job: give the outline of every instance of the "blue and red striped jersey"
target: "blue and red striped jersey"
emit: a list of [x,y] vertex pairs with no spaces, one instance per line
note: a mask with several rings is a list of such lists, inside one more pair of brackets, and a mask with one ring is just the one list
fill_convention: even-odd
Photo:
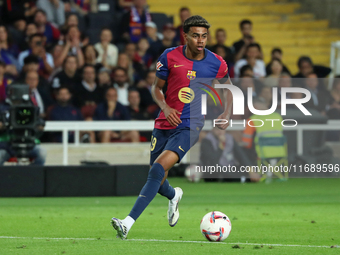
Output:
[[[206,48],[203,60],[196,60],[188,59],[185,55],[185,51],[186,45],[167,49],[159,58],[156,67],[157,71],[156,76],[161,79],[167,81],[167,90],[165,96],[166,104],[182,113],[179,117],[183,122],[176,128],[188,127],[195,128],[204,126],[204,117],[201,112],[201,95],[206,93],[202,88],[209,91],[209,89],[204,84],[211,86],[214,79],[219,79],[228,77],[228,67],[223,58],[213,53]],[[164,113],[161,111],[155,121],[155,128],[162,129],[175,129],[176,127],[171,126],[166,119]]]

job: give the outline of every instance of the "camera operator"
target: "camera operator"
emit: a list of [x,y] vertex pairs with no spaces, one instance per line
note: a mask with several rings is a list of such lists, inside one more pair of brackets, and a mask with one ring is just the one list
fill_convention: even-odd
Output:
[[[0,119],[0,165],[2,165],[12,157],[23,158],[28,158],[32,161],[31,165],[44,165],[46,158],[46,150],[40,146],[40,142],[36,137],[43,131],[45,123],[39,116],[39,111],[37,107],[32,108],[33,104],[28,94],[29,90],[28,85],[14,85],[14,83],[8,91],[8,98],[5,104],[0,104],[0,111],[2,115]],[[15,107],[20,107],[23,109],[33,109],[33,124],[32,128],[19,127],[13,122],[19,123],[20,114],[19,109]],[[15,147],[14,144],[18,142],[23,146]],[[18,97],[18,93],[22,92],[23,90],[27,91]]]

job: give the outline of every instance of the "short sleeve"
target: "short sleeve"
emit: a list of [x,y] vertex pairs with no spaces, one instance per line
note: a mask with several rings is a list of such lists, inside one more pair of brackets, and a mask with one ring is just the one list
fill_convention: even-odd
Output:
[[169,73],[168,65],[167,56],[168,51],[166,50],[158,59],[156,66],[156,76],[161,79],[163,80],[167,80]]
[[229,77],[228,70],[228,66],[226,62],[223,58],[219,58],[220,60],[220,66],[217,74],[216,77],[218,79],[228,78]]

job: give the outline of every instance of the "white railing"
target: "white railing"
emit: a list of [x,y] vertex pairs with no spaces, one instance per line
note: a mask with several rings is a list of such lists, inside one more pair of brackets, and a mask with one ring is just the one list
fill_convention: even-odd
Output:
[[329,76],[328,84],[328,88],[329,90],[333,88],[332,87],[333,81],[335,76],[340,74],[340,41],[336,41],[331,43],[330,62],[330,67],[332,70]]
[[[63,156],[63,165],[68,165],[68,131],[75,131],[75,145],[79,147],[79,131],[94,131],[113,130],[111,131],[128,130],[152,131],[154,126],[154,121],[95,121],[91,122],[87,121],[46,121],[45,131],[52,132],[62,132]],[[284,130],[287,131],[297,131],[297,153],[302,156],[303,152],[303,130],[339,130],[340,126],[340,121],[332,120],[325,124],[300,124],[295,127],[285,127]],[[235,125],[227,129],[231,131],[239,130],[243,130],[245,128],[241,125],[237,125],[233,124]],[[204,130],[212,130],[212,122],[207,120],[203,129]]]

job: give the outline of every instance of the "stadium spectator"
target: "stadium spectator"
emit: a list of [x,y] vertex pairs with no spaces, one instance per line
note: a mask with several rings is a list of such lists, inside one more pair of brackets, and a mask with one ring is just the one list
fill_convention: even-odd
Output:
[[119,0],[118,3],[119,7],[121,7],[121,8],[129,11],[133,5],[133,2],[130,0]]
[[63,65],[63,69],[53,77],[51,84],[52,89],[56,90],[61,88],[64,87],[68,89],[72,94],[76,94],[75,88],[81,81],[81,77],[78,64],[77,61],[77,57],[72,55],[70,55],[65,58]]
[[103,66],[109,69],[113,69],[117,65],[118,57],[118,47],[111,43],[113,39],[112,33],[110,29],[108,28],[103,28],[101,31],[100,39],[99,43],[95,44],[95,48],[99,54],[98,59],[97,57],[97,62],[102,63]]
[[[236,166],[236,160],[234,154],[234,141],[233,136],[225,131],[215,127],[202,139],[200,147],[200,165],[205,166],[205,167],[218,165],[229,166]],[[202,176],[206,181],[218,181],[218,178],[228,177],[224,173],[220,172],[221,173],[207,173]]]
[[20,25],[24,27],[26,26],[26,22],[30,22],[37,9],[37,8],[35,4],[36,0],[13,0],[7,1],[3,1],[3,17],[1,17],[2,20],[5,24],[12,25],[18,22],[22,23],[24,25]]
[[147,8],[146,7],[146,0],[133,0],[133,6],[132,6],[130,11],[125,13],[122,18],[121,25],[121,33],[120,31],[121,36],[126,42],[130,41],[134,43],[137,43],[142,37],[146,37],[146,34],[145,23],[151,21],[151,16]]
[[174,39],[175,39],[176,34],[175,31],[175,27],[170,23],[169,23],[163,26],[163,39],[155,42],[150,46],[150,53],[151,53],[154,60],[158,60],[156,59],[163,53],[165,49],[177,46]]
[[143,108],[146,108],[152,105],[156,105],[154,101],[153,100],[151,93],[151,88],[154,81],[156,77],[156,71],[149,71],[147,74],[146,79],[141,81],[137,84],[137,88],[141,98],[140,106]]
[[280,88],[287,87],[292,87],[292,80],[290,74],[286,73],[282,73],[280,76],[278,87]]
[[40,9],[38,9],[35,14],[34,17],[34,23],[36,24],[38,33],[42,34],[45,36],[46,40],[46,45],[49,46],[54,43],[58,42],[60,36],[60,32],[58,29],[48,22],[47,21],[46,12]]
[[79,27],[78,28],[80,32],[80,37],[82,46],[84,46],[88,44],[89,42],[89,38],[83,30],[82,31],[79,25],[79,20],[77,14],[73,13],[70,13],[67,17],[64,25],[60,28],[61,34],[60,40],[65,40],[65,35],[67,35],[69,26],[70,27],[73,26]]
[[64,4],[62,0],[37,0],[36,6],[40,9],[44,10],[46,13],[47,18],[48,22],[50,22],[54,25],[58,27],[64,24],[65,22],[65,15]]
[[62,50],[57,59],[55,60],[56,66],[61,66],[64,61],[66,57],[70,54],[77,56],[77,60],[79,68],[80,68],[84,65],[85,61],[83,52],[81,48],[82,45],[80,36],[80,32],[77,26],[69,26],[67,34],[65,38],[65,42]]
[[[69,0],[71,10],[77,12],[82,15],[86,15],[91,12],[91,13],[95,13],[98,12],[98,7],[97,0]],[[67,8],[69,8],[68,5]]]
[[263,60],[258,59],[258,57],[260,53],[260,48],[259,44],[253,43],[255,44],[250,44],[247,46],[246,55],[246,59],[241,59],[237,61],[234,67],[235,78],[239,78],[240,76],[240,68],[248,64],[252,66],[254,74],[254,78],[262,78],[266,76],[265,64],[264,64]]
[[75,87],[74,101],[74,105],[79,108],[84,108],[82,109],[83,118],[92,117],[95,108],[97,104],[103,101],[103,91],[95,82],[96,78],[96,74],[94,66],[90,65],[85,65],[83,69],[83,77],[81,83],[78,83]]
[[253,78],[254,76],[253,68],[248,64],[246,66],[245,64],[242,68],[241,66],[240,73],[240,77],[249,77]]
[[111,76],[111,70],[108,69],[104,67],[103,67],[99,70],[98,75],[98,85],[103,88],[105,89],[113,86]]
[[235,63],[239,60],[245,57],[247,50],[248,46],[255,43],[254,37],[251,35],[252,31],[252,22],[249,20],[242,20],[240,23],[240,29],[242,34],[242,38],[238,41],[233,44],[234,57],[234,61]]
[[265,103],[268,108],[269,109],[272,105],[272,87],[268,86],[263,86],[260,90],[258,97],[258,99],[264,103]]
[[163,39],[163,35],[157,32],[157,26],[154,22],[150,21],[145,24],[146,28],[146,32],[148,41],[150,45],[155,42]]
[[128,100],[129,104],[127,107],[132,121],[133,120],[149,120],[152,118],[151,117],[145,108],[140,107],[140,103],[141,99],[138,90],[134,89],[129,89],[128,94]]
[[7,96],[7,86],[11,84],[12,80],[5,78],[6,64],[6,63],[1,60],[0,61],[0,104],[4,102]]
[[[72,96],[70,92],[67,87],[61,87],[56,94],[56,99],[57,103],[51,106],[48,112],[48,119],[52,121],[79,121],[83,120],[83,118],[79,109],[75,107],[71,104],[71,98]],[[54,137],[54,141],[57,142],[61,142],[62,138],[61,134],[55,134]],[[74,139],[74,132],[70,132],[69,135],[69,142],[72,142]]]
[[60,64],[59,59],[59,58],[63,50],[63,45],[57,44],[55,44],[52,49],[51,52],[54,62],[54,67],[53,71],[50,76],[49,79],[49,80],[57,73],[61,71],[62,67],[62,61]]
[[176,30],[176,35],[175,40],[176,44],[180,45],[184,45],[186,43],[185,41],[183,27],[184,21],[191,16],[191,13],[189,8],[187,7],[182,7],[179,12],[179,16],[181,21],[181,25],[178,26]]
[[[39,60],[36,56],[32,55],[28,55],[24,60],[24,65],[22,71],[16,81],[23,83],[25,82],[26,76],[27,73],[32,71],[33,72],[38,72],[39,70]],[[39,90],[44,90],[44,94],[49,95],[50,91],[49,85],[47,80],[43,77],[40,75],[39,74],[39,79],[38,86]],[[49,98],[50,99],[49,101],[53,100],[50,98]]]
[[[134,61],[134,59],[137,53],[137,45],[133,43],[128,43],[125,48],[125,52],[129,58],[131,63],[131,65],[129,65],[128,73],[130,78],[131,83],[135,82],[136,83],[137,82],[144,77],[147,70],[146,66],[136,61]],[[132,77],[131,79],[131,75],[132,73]]]
[[16,76],[18,75],[18,71],[20,68],[18,61],[16,59],[19,53],[19,49],[17,45],[11,42],[8,31],[6,27],[2,25],[0,25],[0,60],[4,61],[6,64],[6,73],[12,76]]
[[331,103],[330,108],[327,112],[327,116],[328,115],[330,119],[340,119],[340,76],[336,76],[333,82],[333,84],[332,88],[330,92],[332,99],[332,105]]
[[221,52],[221,47],[223,48],[225,53],[225,57],[223,57],[228,64],[230,70],[232,65],[233,67],[234,59],[233,53],[231,49],[225,45],[225,43],[227,39],[227,34],[224,28],[218,28],[215,33],[216,44],[211,47],[210,48],[211,51],[221,56],[217,51]]
[[264,80],[265,85],[273,87],[277,87],[279,83],[279,79],[283,71],[283,65],[280,59],[273,58],[275,59],[272,59],[269,65],[270,66],[271,74],[266,77],[265,82]]
[[52,101],[49,94],[42,88],[38,88],[39,80],[39,76],[38,72],[34,71],[28,71],[26,74],[25,83],[29,86],[31,99],[34,105],[38,107],[39,107],[40,116],[45,119],[45,110],[51,105]]
[[129,104],[128,101],[128,90],[130,86],[129,81],[128,83],[128,78],[126,70],[123,68],[118,67],[114,70],[113,75],[114,82],[113,87],[115,88],[118,95],[118,102],[123,105],[126,106]]
[[128,45],[127,43],[125,47],[124,54],[125,52],[130,59],[130,60],[134,60],[133,59],[137,51],[137,45],[134,43],[128,43]]
[[82,49],[84,57],[84,61],[85,65],[91,65],[95,67],[96,72],[98,72],[100,68],[104,67],[103,66],[102,64],[97,62],[97,59],[99,55],[98,51],[95,49],[93,45],[89,44],[85,46]]
[[28,49],[29,49],[29,40],[32,35],[37,34],[37,25],[36,27],[35,23],[28,23],[27,25],[24,34],[25,32],[24,38],[21,40],[19,45],[20,51],[24,51]]
[[252,88],[252,96],[255,97],[257,96],[259,91],[260,91],[261,87],[257,88],[255,87],[255,83],[253,78],[251,77],[243,76],[245,77],[241,77],[241,79],[239,81],[239,86],[241,90],[242,90],[244,95],[249,95],[248,92],[248,88]]
[[[278,108],[281,108],[281,89],[284,88],[292,87],[292,79],[290,75],[291,74],[286,73],[282,73],[280,76],[278,84]],[[292,93],[287,93],[286,96],[286,98],[293,98],[292,95]],[[288,104],[287,106],[289,106]]]
[[22,67],[24,63],[24,59],[29,55],[32,54],[38,57],[39,59],[39,72],[43,77],[48,78],[49,76],[53,71],[54,65],[54,61],[52,55],[49,53],[47,53],[43,45],[43,37],[39,34],[35,34],[30,37],[29,41],[30,49],[22,52],[19,55],[18,59],[20,67]]
[[291,75],[290,71],[289,70],[282,62],[282,57],[283,53],[281,49],[279,48],[274,48],[271,53],[271,61],[266,67],[266,72],[268,76],[272,74],[271,65],[273,59],[279,59],[281,61],[283,68],[282,72],[287,73],[290,75]]
[[301,57],[300,57],[297,64],[299,69],[299,73],[294,76],[294,78],[306,78],[309,74],[313,73],[317,75],[318,78],[324,78],[328,76],[330,74],[331,70],[330,68],[318,65],[314,65],[311,58],[307,56],[303,56]]
[[138,63],[146,69],[147,69],[151,66],[153,58],[152,57],[148,50],[150,46],[148,40],[145,38],[141,38],[138,43],[137,46],[137,50],[134,56],[133,61],[134,63]]
[[[106,100],[104,103],[99,104],[95,111],[94,120],[108,121],[130,120],[130,116],[127,108],[118,102],[117,97],[118,97],[117,92],[115,88],[109,88],[106,92],[105,96]],[[118,139],[124,141],[139,142],[139,132],[135,131],[124,131],[116,132],[107,130],[105,131],[99,132],[99,138],[102,143],[109,143],[113,139]]]
[[134,71],[132,62],[126,53],[121,53],[120,55],[119,53],[117,67],[119,67],[123,68],[127,71],[128,77],[128,78],[131,82],[134,81]]
[[305,88],[309,90],[311,94],[311,100],[310,100],[303,105],[308,109],[314,109],[320,112],[321,114],[326,115],[326,111],[331,103],[332,99],[330,94],[328,90],[322,89],[320,89],[319,82],[317,75],[314,73],[310,73],[304,80],[305,84]]

